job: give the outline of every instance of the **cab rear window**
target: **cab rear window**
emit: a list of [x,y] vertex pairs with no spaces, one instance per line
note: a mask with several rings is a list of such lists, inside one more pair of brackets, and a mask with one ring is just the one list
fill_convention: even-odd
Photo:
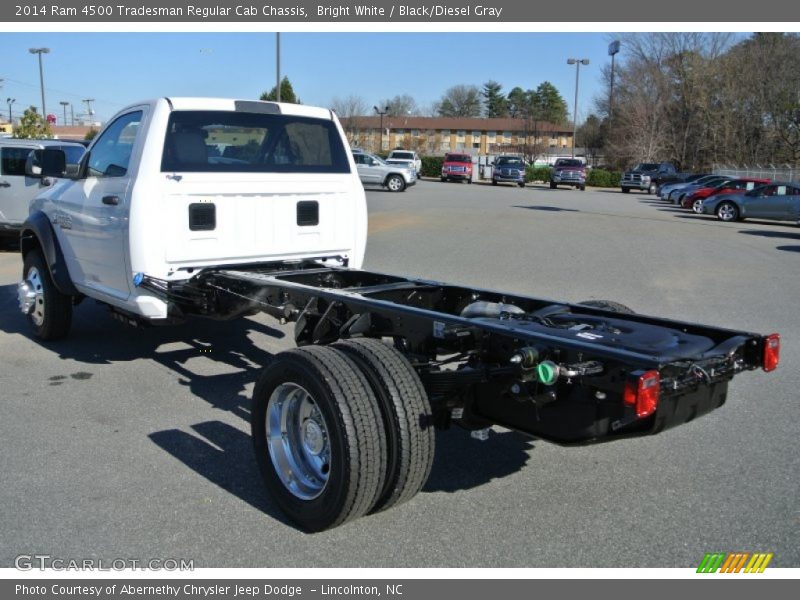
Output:
[[161,171],[217,172],[350,173],[347,156],[337,129],[332,121],[296,116],[225,111],[175,111],[170,115],[162,158]]

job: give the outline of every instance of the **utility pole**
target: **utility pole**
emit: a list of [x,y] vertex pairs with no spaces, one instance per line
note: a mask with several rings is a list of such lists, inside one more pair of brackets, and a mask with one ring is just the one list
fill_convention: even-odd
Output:
[[86,113],[89,118],[89,119],[91,123],[91,118],[94,113],[93,109],[92,111],[91,103],[95,101],[95,99],[91,98],[81,100],[86,104]]
[[280,58],[280,32],[276,32],[276,98],[277,102],[281,102],[281,81]]
[[576,130],[577,117],[578,97],[579,75],[581,65],[588,65],[590,61],[587,59],[581,59],[569,58],[566,64],[572,65],[576,65],[576,73],[575,96],[574,103],[573,126],[572,149],[572,158],[576,157],[575,156]]
[[38,61],[40,78],[40,82],[42,106],[42,118],[46,120],[47,119],[47,115],[45,103],[45,90],[44,86],[43,77],[42,54],[46,54],[50,52],[50,48],[30,48],[29,51],[32,54],[38,54]]
[[64,118],[63,123],[64,126],[67,126],[68,123],[67,118],[67,113],[66,111],[67,107],[70,103],[66,101],[60,101],[59,104],[62,105]]

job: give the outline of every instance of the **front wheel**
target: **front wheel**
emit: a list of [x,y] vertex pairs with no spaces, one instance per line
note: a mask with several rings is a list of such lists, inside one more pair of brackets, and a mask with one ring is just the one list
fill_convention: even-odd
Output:
[[40,249],[33,249],[25,255],[23,265],[23,280],[18,285],[18,294],[19,308],[27,317],[34,330],[35,336],[45,341],[60,339],[67,335],[71,326],[72,312],[72,297],[61,293],[56,287]]
[[696,199],[693,203],[692,208],[693,212],[697,214],[702,214],[703,212],[703,200],[701,199]]
[[279,353],[263,371],[254,390],[251,417],[251,426],[256,460],[266,486],[281,509],[295,522],[307,531],[319,531],[340,525],[371,510],[383,489],[386,475],[386,436],[376,399],[366,379],[355,364],[343,354],[330,347],[310,346]]
[[585,191],[585,185],[580,185],[579,187],[580,191]]
[[651,183],[648,189],[648,193],[653,196],[656,192],[656,184],[652,183]]
[[386,182],[386,187],[392,192],[403,192],[406,186],[404,179],[398,175],[390,175]]
[[445,177],[440,177],[440,181],[442,182],[446,182],[449,180]]
[[630,189],[628,188],[623,188],[625,187],[621,188],[622,193],[629,193],[630,191]]
[[739,211],[736,205],[730,202],[722,202],[717,208],[716,215],[719,220],[726,222],[731,222],[739,220]]
[[498,185],[498,182],[496,180],[492,180],[492,185],[494,186]]
[[552,182],[550,182],[550,189],[556,189],[557,185],[556,183]]
[[524,188],[525,187],[525,183],[523,182],[518,182],[518,186],[521,188]]

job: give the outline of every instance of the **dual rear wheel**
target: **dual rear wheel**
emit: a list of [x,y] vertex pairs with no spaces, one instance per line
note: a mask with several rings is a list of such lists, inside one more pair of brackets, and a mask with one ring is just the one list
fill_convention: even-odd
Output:
[[412,366],[398,350],[374,339],[355,339],[337,343],[332,346],[308,346],[278,354],[264,370],[254,390],[251,424],[256,460],[267,488],[285,514],[307,531],[322,531],[369,513],[384,510],[406,501],[420,491],[429,476],[434,453],[434,435],[430,404],[422,384]]

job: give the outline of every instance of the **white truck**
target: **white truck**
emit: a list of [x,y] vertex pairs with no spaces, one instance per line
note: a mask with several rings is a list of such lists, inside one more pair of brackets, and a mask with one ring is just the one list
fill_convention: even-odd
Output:
[[421,176],[422,166],[422,161],[415,151],[411,151],[402,149],[395,149],[390,152],[386,159],[387,163],[391,164],[395,163],[399,164],[402,162],[407,164],[414,169],[418,178]]
[[162,98],[129,106],[108,122],[76,166],[67,164],[65,151],[46,147],[42,153],[42,176],[64,178],[35,198],[19,239],[24,266],[17,299],[36,336],[45,342],[68,335],[73,307],[86,296],[106,304],[116,317],[133,324],[167,324],[193,317],[229,319],[261,312],[293,323],[297,348],[276,355],[258,378],[253,395],[251,421],[255,458],[266,486],[289,517],[307,531],[320,531],[412,498],[426,482],[433,460],[434,430],[457,422],[485,440],[487,428],[497,424],[565,444],[656,433],[716,409],[726,401],[728,382],[741,371],[777,367],[781,342],[777,333],[766,336],[638,315],[618,303],[598,301],[574,304],[360,270],[365,252],[367,224],[366,198],[340,124],[332,111],[299,105],[220,99]]

